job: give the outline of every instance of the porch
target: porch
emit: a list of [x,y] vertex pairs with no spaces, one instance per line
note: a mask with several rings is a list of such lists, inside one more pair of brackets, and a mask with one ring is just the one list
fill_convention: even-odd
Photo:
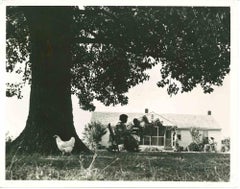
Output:
[[175,149],[176,145],[176,142],[175,131],[172,127],[156,126],[155,126],[151,128],[151,132],[147,132],[149,133],[147,136],[147,133],[143,133],[146,135],[143,135],[140,145],[147,146],[153,146],[158,147],[161,149],[170,150]]

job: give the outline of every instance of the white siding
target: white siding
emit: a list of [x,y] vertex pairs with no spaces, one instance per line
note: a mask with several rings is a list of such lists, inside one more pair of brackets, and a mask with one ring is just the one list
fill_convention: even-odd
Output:
[[181,135],[181,140],[178,140],[179,145],[185,148],[192,142],[192,139],[191,134],[189,130],[179,130],[179,132]]
[[[182,130],[178,129],[179,134],[181,134],[181,140],[178,140],[179,145],[184,147],[185,149],[192,141],[192,137],[190,131],[191,130]],[[219,130],[209,130],[208,129],[207,134],[209,138],[211,137],[214,137],[215,141],[217,144],[217,150],[219,151],[221,148],[221,142],[222,138],[221,131]],[[200,129],[200,134],[204,134],[203,133]]]

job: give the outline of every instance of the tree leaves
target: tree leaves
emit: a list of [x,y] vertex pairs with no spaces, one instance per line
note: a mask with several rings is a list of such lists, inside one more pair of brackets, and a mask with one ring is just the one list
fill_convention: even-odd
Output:
[[[230,17],[228,8],[206,8],[200,7],[198,8],[182,8],[172,10],[172,15],[178,15],[180,10],[183,16],[179,16],[169,17],[168,21],[176,23],[175,25],[168,23],[166,27],[170,36],[166,38],[167,42],[165,42],[167,45],[164,58],[162,58],[162,70],[161,68],[162,80],[158,83],[160,87],[171,86],[168,81],[172,78],[176,85],[180,85],[181,92],[189,92],[196,86],[200,84],[205,92],[213,92],[213,85],[221,85],[224,77],[230,71],[229,68],[230,61],[229,57],[230,53],[230,31],[229,22]],[[221,15],[221,21],[219,16],[219,15]]]
[[[79,97],[79,103],[81,108],[91,110],[95,109],[93,100],[97,99],[106,105],[127,104],[128,100],[126,94],[130,88],[149,79],[145,71],[160,63],[161,65],[159,81],[157,84],[160,87],[166,87],[169,95],[191,91],[195,86],[201,86],[204,92],[208,93],[212,92],[214,86],[221,86],[225,75],[229,73],[230,69],[230,9],[226,7],[123,7],[110,6],[104,7],[88,6],[81,10],[77,7],[73,7],[71,12],[73,19],[71,34],[73,35],[72,48],[72,67],[71,71],[72,77],[71,83],[72,87],[72,93]],[[15,68],[16,62],[25,62],[31,50],[31,38],[29,29],[24,14],[24,9],[17,7],[7,7],[7,71],[12,72]],[[25,81],[30,78],[30,72],[25,70]],[[28,68],[32,68],[30,63]]]
[[18,99],[21,99],[23,97],[21,93],[21,88],[22,90],[23,84],[21,83],[13,83],[15,84],[11,83],[7,83],[6,96],[9,97],[17,96]]

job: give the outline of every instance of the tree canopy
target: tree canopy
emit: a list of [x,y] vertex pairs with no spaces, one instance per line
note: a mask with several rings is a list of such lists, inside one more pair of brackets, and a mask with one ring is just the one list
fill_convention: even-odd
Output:
[[[160,87],[166,87],[169,95],[191,91],[195,86],[201,86],[204,92],[208,93],[212,92],[214,86],[221,86],[225,76],[230,72],[230,7],[158,7],[98,6],[83,7],[85,8],[73,7],[65,14],[71,14],[72,19],[71,28],[70,33],[72,37],[71,48],[71,91],[78,96],[80,107],[86,110],[95,110],[93,100],[96,99],[106,105],[127,104],[128,100],[126,94],[130,88],[150,78],[144,71],[151,68],[157,64],[161,64],[161,68],[159,72],[159,82],[156,84]],[[32,63],[29,57],[31,50],[31,32],[25,14],[29,7],[7,7],[7,34],[6,38],[7,50],[7,61],[6,68],[7,72],[15,72],[22,75],[22,81],[18,83],[7,83],[7,88],[6,95],[11,96],[16,95],[21,99],[21,88],[26,83],[31,83],[31,69]]]

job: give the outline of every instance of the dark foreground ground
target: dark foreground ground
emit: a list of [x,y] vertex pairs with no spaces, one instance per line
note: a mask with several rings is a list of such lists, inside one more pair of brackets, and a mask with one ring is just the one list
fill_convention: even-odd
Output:
[[93,155],[49,156],[40,156],[39,154],[29,155],[6,155],[6,179],[9,180],[113,180],[152,181],[222,181],[227,182],[230,178],[230,154],[204,153],[169,153],[165,152],[131,153],[128,152],[114,153],[102,151],[97,154],[94,161]]

